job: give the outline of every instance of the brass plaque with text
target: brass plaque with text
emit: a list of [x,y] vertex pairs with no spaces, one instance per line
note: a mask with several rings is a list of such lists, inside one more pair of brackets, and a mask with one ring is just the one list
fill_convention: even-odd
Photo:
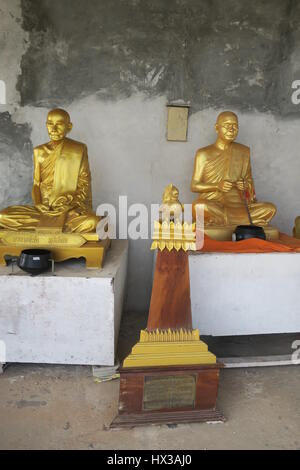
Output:
[[154,410],[180,408],[192,408],[195,406],[196,384],[196,375],[178,375],[176,376],[165,376],[159,377],[155,376],[151,377],[145,377],[144,387],[143,406],[143,410]]

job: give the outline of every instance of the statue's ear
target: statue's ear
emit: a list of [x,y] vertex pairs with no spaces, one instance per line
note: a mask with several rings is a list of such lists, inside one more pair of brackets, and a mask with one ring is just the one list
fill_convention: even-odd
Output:
[[70,122],[68,125],[68,132],[70,132],[72,130],[73,126],[74,125]]
[[219,127],[217,123],[216,122],[215,127],[216,133],[218,133],[219,129]]

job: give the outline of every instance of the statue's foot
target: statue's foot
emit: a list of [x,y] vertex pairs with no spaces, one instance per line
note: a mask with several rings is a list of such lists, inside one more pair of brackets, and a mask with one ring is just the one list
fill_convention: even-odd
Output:
[[99,241],[100,239],[97,233],[95,232],[90,232],[86,233],[80,233],[80,235],[88,241]]

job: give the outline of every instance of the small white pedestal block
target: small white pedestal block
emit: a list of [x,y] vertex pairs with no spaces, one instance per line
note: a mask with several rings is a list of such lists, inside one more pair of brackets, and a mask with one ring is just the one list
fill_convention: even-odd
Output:
[[193,328],[199,328],[201,335],[225,336],[230,335],[245,335],[300,332],[300,253],[264,253],[256,254],[204,253],[196,252],[189,255],[189,259]]
[[4,341],[6,349],[6,362],[102,365],[114,365],[123,304],[127,267],[128,244],[126,240],[112,241],[111,249],[106,254],[103,269],[86,269],[84,261],[72,260],[56,264],[54,276],[51,272],[33,277],[16,268],[12,275],[10,266],[0,268],[0,340]]

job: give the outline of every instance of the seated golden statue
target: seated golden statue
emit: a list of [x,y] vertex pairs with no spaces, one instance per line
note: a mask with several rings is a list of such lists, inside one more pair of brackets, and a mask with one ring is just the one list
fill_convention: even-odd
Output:
[[298,216],[295,220],[295,228],[294,226],[293,234],[296,238],[300,239],[300,216]]
[[170,221],[170,218],[175,222],[181,221],[183,210],[183,206],[179,200],[179,192],[178,188],[171,184],[165,188],[163,195],[163,202],[159,208],[160,220],[163,221]]
[[266,226],[274,216],[277,208],[271,203],[257,201],[251,172],[250,155],[250,150],[247,146],[234,142],[238,133],[238,117],[232,112],[226,111],[219,114],[215,127],[217,134],[217,139],[214,144],[198,150],[195,157],[194,171],[191,184],[191,191],[199,193],[199,197],[193,204],[193,217],[196,218],[196,210],[198,203],[204,206],[204,220],[205,226],[224,227],[229,226],[233,227],[240,225],[252,223],[261,226]]
[[92,210],[91,181],[88,159],[87,148],[85,144],[71,140],[65,136],[73,129],[69,114],[61,109],[54,109],[48,113],[47,126],[50,142],[39,146],[34,149],[34,179],[32,193],[33,205],[11,206],[0,212],[0,227],[11,231],[30,230],[45,227],[54,227],[61,228],[63,232],[89,233],[95,231],[100,218],[95,215]]

